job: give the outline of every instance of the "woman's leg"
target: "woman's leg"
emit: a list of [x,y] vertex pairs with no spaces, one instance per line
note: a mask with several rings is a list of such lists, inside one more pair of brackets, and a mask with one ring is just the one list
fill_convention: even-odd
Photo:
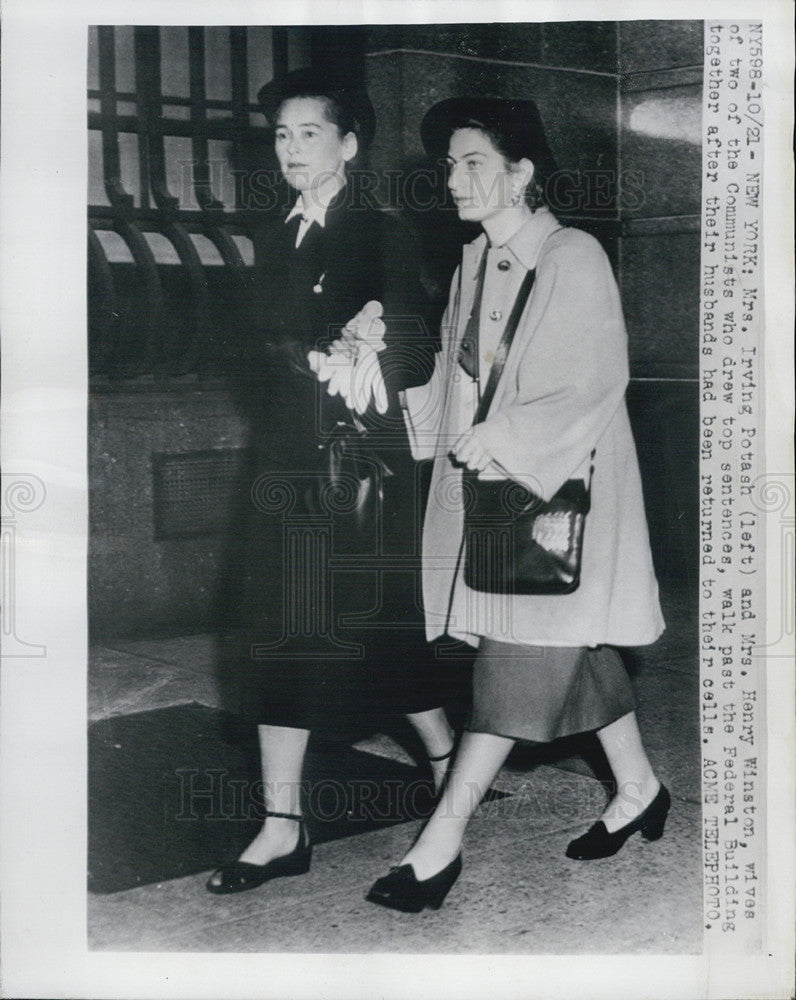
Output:
[[406,717],[416,731],[424,745],[432,772],[436,791],[440,790],[444,782],[450,763],[450,756],[454,743],[454,734],[444,709],[437,708],[417,713],[408,713]]
[[652,801],[661,786],[653,771],[643,746],[635,712],[630,712],[597,732],[598,738],[603,748],[616,781],[616,794],[609,803],[601,818],[610,834],[635,819]]
[[466,826],[512,748],[514,740],[485,733],[464,732],[445,790],[435,811],[417,840],[403,860],[402,864],[411,864],[418,880],[430,878],[451,863],[459,852]]
[[[261,758],[262,775],[266,809],[276,812],[300,815],[301,811],[301,777],[305,753],[309,735],[309,730],[266,725],[259,725],[258,730]],[[239,860],[258,865],[263,865],[275,858],[288,854],[296,847],[300,833],[299,824],[294,820],[271,816],[267,816],[260,832],[242,854]],[[222,876],[217,872],[210,881],[220,883]]]

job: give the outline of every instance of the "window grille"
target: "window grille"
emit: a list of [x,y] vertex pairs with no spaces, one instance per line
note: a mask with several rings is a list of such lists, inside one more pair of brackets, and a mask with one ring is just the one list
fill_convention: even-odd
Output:
[[252,259],[251,231],[263,217],[247,196],[247,177],[269,164],[269,138],[256,98],[258,89],[272,76],[312,62],[311,29],[286,27],[136,27],[90,26],[88,74],[89,210],[89,354],[93,386],[133,377],[141,381],[222,373],[236,360],[235,319]]

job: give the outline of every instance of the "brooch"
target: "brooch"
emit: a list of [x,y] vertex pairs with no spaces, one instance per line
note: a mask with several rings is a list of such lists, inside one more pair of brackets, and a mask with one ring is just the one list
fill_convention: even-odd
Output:
[[325,277],[325,272],[320,275],[320,276],[317,282],[313,287],[313,292],[316,294],[322,294],[323,290],[322,284]]

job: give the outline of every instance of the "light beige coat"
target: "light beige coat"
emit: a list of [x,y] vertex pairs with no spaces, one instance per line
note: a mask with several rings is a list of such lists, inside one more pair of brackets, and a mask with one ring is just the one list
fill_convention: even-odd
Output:
[[528,269],[536,268],[535,285],[522,316],[482,432],[484,445],[496,463],[486,471],[493,478],[512,477],[548,500],[569,477],[588,476],[590,452],[596,448],[591,510],[586,520],[580,587],[570,595],[542,596],[493,595],[474,592],[463,583],[461,473],[448,458],[451,445],[472,423],[476,402],[475,386],[455,359],[472,305],[479,262],[487,242],[484,234],[463,249],[462,264],[454,276],[442,328],[442,347],[430,382],[406,392],[406,417],[415,458],[435,458],[423,540],[423,588],[428,639],[447,633],[476,645],[480,635],[523,644],[570,646],[651,644],[664,628],[653,570],[638,465],[624,398],[628,377],[627,342],[619,296],[609,261],[597,241],[580,230],[560,227],[550,212],[540,208],[503,247],[489,247],[480,320],[480,353],[482,386],[520,284]]

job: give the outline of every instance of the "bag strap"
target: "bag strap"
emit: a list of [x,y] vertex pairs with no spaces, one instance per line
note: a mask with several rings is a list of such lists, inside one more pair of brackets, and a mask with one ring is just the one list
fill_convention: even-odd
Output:
[[473,421],[473,425],[482,422],[485,418],[494,395],[501,375],[521,316],[529,297],[535,278],[535,269],[531,269],[526,275],[521,285],[505,327],[501,340],[495,353],[495,359],[490,370],[487,383],[482,394]]
[[[535,269],[531,269],[526,275],[519,289],[500,342],[496,351],[496,355],[488,377],[487,383],[481,396],[473,421],[473,425],[480,423],[485,419],[504,368],[511,345],[520,319],[529,298],[535,279]],[[590,491],[594,468],[596,448],[591,451],[589,477],[586,491]],[[548,235],[551,235],[564,227],[559,226]]]
[[[519,289],[500,342],[496,351],[496,355],[486,385],[482,394],[473,421],[473,425],[482,422],[486,417],[506,361],[515,333],[535,280],[535,268],[527,273]],[[559,225],[546,236],[544,242],[555,233],[565,228]]]

